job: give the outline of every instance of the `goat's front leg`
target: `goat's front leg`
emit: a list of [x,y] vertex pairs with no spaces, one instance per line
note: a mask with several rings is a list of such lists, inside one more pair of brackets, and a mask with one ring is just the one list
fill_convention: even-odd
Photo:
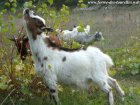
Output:
[[60,105],[58,94],[58,90],[57,89],[53,89],[48,87],[49,89],[50,97],[55,103],[55,105]]
[[57,84],[56,80],[56,76],[54,74],[50,74],[50,76],[48,72],[45,76],[45,74],[43,75],[43,79],[49,90],[50,96],[50,97],[55,103],[55,105],[60,105],[58,94]]

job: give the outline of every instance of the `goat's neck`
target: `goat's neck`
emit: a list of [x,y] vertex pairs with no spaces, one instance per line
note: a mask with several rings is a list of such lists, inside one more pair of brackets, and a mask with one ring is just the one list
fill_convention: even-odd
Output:
[[49,36],[46,36],[44,32],[42,32],[39,36],[38,34],[35,41],[31,36],[33,35],[29,32],[26,34],[28,34],[29,42],[33,56],[36,58],[37,53],[38,55],[38,56],[42,57],[47,56],[51,56],[52,52],[53,53],[47,46],[45,42],[45,38]]
[[92,41],[96,40],[95,35],[88,36],[88,40],[87,38],[88,42],[92,42]]

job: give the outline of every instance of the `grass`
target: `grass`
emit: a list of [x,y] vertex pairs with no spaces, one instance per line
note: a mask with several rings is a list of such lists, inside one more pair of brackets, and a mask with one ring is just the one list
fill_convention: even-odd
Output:
[[[86,92],[81,90],[73,92],[73,89],[70,88],[65,86],[63,89],[63,90],[64,91],[59,93],[60,100],[62,104],[63,105],[108,105],[108,100],[106,94],[103,93],[100,89],[96,88],[93,89],[93,93],[94,94],[90,95]],[[140,79],[139,75],[133,76],[127,76],[119,75],[119,73],[113,76],[113,77],[117,78],[117,79],[124,90],[126,94],[124,103],[122,102],[117,92],[113,90],[114,93],[114,97],[115,105],[139,105],[140,103],[140,94],[139,85],[140,87],[139,79]],[[50,105],[54,105],[53,103],[51,104],[50,103],[49,97],[41,97],[37,95],[33,95],[32,97],[26,96],[22,96],[24,97],[19,99],[21,100],[16,100],[15,105]],[[12,104],[9,98],[4,105],[12,105]],[[5,94],[4,98],[6,96]],[[3,98],[4,97],[0,98],[3,99]]]
[[[70,22],[66,25],[68,29],[69,28],[74,27],[72,26],[79,23],[83,23],[84,25],[89,24],[91,25],[91,33],[93,33],[96,31],[101,31],[105,37],[105,41],[101,42],[97,42],[94,46],[96,46],[109,53],[110,55],[110,50],[113,50],[111,56],[116,59],[116,56],[121,57],[121,55],[116,55],[116,50],[113,49],[123,48],[136,46],[135,45],[135,39],[132,43],[131,41],[131,37],[139,37],[140,39],[140,9],[131,7],[125,8],[121,8],[104,10],[103,8],[99,10],[93,11],[86,11],[72,12],[72,14],[70,17]],[[114,96],[115,105],[140,105],[140,73],[133,75],[130,72],[126,70],[120,70],[116,69],[118,70],[110,70],[110,72],[113,78],[117,79],[120,85],[126,93],[125,100],[126,101],[122,102],[119,96],[116,92],[117,91],[113,90]],[[63,91],[59,91],[60,102],[61,100],[62,105],[108,105],[108,100],[105,94],[96,86],[94,86],[93,91],[93,95],[89,94],[85,91],[80,90],[73,92],[73,89],[66,86],[63,86]],[[16,92],[8,98],[4,104],[5,105],[55,105],[52,103],[50,104],[49,96],[47,95],[43,96],[39,94],[33,94],[35,93],[29,94],[30,95],[16,93],[17,91]],[[2,102],[9,93],[10,92],[5,92],[0,94],[0,103],[3,103]],[[135,52],[131,53],[135,56]],[[119,57],[118,59],[114,62],[119,61]],[[5,57],[6,60],[9,57]],[[137,43],[140,43],[138,40]]]
[[105,38],[105,39],[104,43],[99,43],[95,45],[105,49],[109,48],[113,49],[116,48],[123,47],[127,41],[130,37],[131,36],[135,36],[139,33],[140,25],[139,27],[140,21],[140,9],[137,8],[133,10],[133,7],[129,6],[131,7],[125,8],[121,7],[123,8],[108,9],[106,10],[103,8],[99,10],[93,11],[84,11],[86,12],[81,11],[77,12],[73,12],[71,16],[71,20],[69,24],[66,26],[73,27],[71,26],[76,25],[79,23],[83,23],[84,25],[88,24],[91,25],[91,34],[96,32],[97,31],[101,31],[103,34]]

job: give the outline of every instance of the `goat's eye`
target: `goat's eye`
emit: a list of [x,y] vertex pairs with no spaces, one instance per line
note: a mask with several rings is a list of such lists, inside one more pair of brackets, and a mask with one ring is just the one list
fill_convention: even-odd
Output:
[[40,20],[37,20],[38,23],[40,23]]
[[33,15],[36,15],[36,13],[33,13]]

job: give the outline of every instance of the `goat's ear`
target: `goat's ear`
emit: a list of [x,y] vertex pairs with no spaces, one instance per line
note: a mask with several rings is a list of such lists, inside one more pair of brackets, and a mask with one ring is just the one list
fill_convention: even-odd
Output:
[[102,32],[99,32],[100,35],[102,35]]
[[97,32],[96,30],[95,34],[99,33]]
[[74,25],[73,28],[74,26],[74,28],[78,26]]

